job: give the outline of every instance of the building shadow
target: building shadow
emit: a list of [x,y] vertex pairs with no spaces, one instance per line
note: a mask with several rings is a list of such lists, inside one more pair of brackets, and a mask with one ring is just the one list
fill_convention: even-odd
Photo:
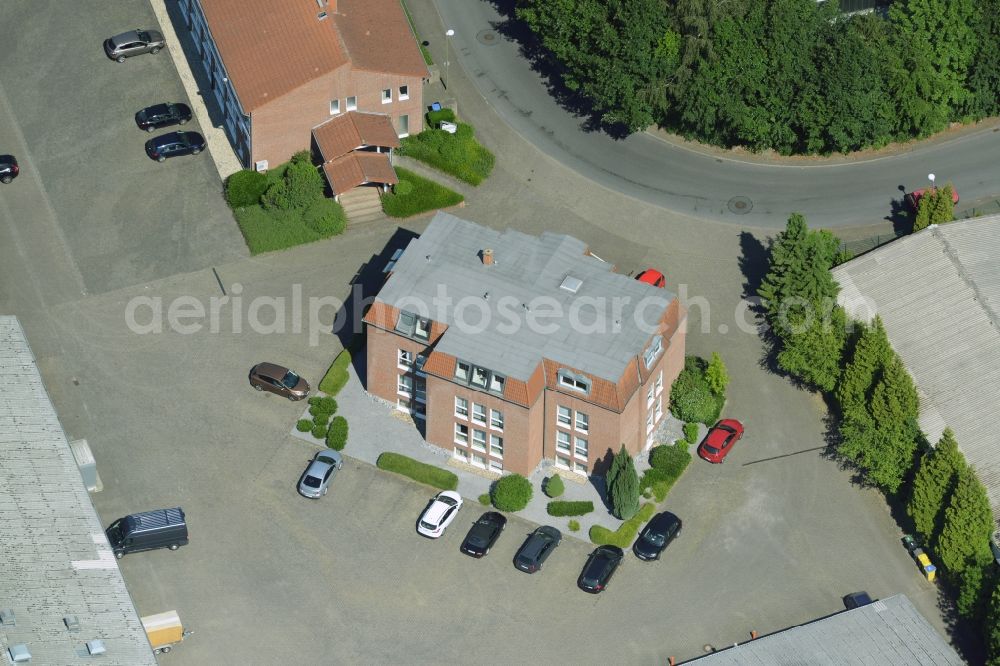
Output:
[[528,61],[532,70],[541,76],[549,94],[562,108],[581,120],[580,128],[589,133],[600,132],[618,140],[628,137],[631,133],[625,125],[618,123],[609,123],[603,117],[603,112],[595,108],[592,100],[577,90],[570,89],[565,83],[565,69],[524,22],[518,19],[515,14],[516,0],[488,0],[502,17],[500,21],[490,23],[493,29],[518,46],[520,55]]
[[[167,13],[197,86],[198,94],[208,113],[212,126],[216,128],[222,128],[224,123],[224,114],[215,97],[211,92],[211,82],[203,67],[203,58],[193,37],[180,6],[178,2],[165,2]],[[168,44],[168,48],[177,47]]]

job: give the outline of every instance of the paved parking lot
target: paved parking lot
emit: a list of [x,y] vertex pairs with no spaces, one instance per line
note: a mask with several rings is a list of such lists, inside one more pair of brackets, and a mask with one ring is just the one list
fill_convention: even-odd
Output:
[[[87,294],[99,293],[247,255],[240,233],[219,194],[222,184],[207,153],[155,163],[145,155],[143,145],[151,136],[135,127],[134,113],[145,106],[166,101],[188,101],[168,52],[134,57],[121,64],[107,59],[101,46],[106,37],[137,27],[157,27],[154,15],[147,2],[20,0],[0,5],[0,116],[16,117],[16,123],[0,121],[0,151],[17,155],[23,172],[17,181],[39,180],[45,184],[42,196],[25,202],[10,200],[10,215],[26,235],[35,232],[26,226],[39,223],[39,213],[51,213],[51,227],[39,233],[60,241]],[[184,128],[198,131],[196,120]]]

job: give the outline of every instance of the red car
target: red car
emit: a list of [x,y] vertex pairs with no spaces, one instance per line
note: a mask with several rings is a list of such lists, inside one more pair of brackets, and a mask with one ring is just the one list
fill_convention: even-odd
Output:
[[734,419],[723,419],[711,428],[698,448],[698,455],[705,460],[712,463],[722,463],[735,444],[743,436],[744,428],[740,422]]
[[639,281],[660,288],[665,288],[665,279],[664,275],[655,269],[649,268],[639,274],[636,278]]
[[[919,202],[926,190],[926,188],[922,188],[914,191],[908,194],[904,197],[907,204],[915,214],[918,210]],[[956,189],[953,186],[952,193],[953,204],[956,205],[959,203],[959,196]]]

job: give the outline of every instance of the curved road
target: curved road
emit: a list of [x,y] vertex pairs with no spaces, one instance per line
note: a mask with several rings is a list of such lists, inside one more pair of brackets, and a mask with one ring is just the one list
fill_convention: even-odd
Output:
[[580,120],[559,106],[549,94],[542,79],[519,52],[519,45],[497,34],[492,41],[477,37],[505,20],[486,0],[433,0],[440,14],[455,31],[451,44],[452,53],[483,96],[513,128],[552,157],[602,185],[676,212],[744,225],[783,228],[790,212],[803,212],[812,226],[827,228],[877,224],[889,219],[902,196],[900,185],[908,191],[927,185],[927,172],[936,172],[938,185],[952,180],[962,197],[963,210],[1000,198],[1000,131],[991,127],[964,134],[950,141],[924,144],[907,153],[848,163],[807,165],[763,164],[733,160],[684,148],[642,132],[617,141],[602,133],[583,131]]

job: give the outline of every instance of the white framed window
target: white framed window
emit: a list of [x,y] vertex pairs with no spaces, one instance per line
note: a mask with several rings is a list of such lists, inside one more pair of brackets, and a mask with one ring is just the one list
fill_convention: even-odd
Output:
[[456,365],[455,377],[463,382],[467,382],[471,373],[471,364],[462,361],[458,361]]
[[430,320],[425,318],[417,318],[414,333],[414,337],[425,340],[429,339],[430,333]]
[[561,431],[556,431],[556,447],[558,451],[568,454],[571,452],[571,437],[568,433]]
[[413,364],[413,353],[403,349],[398,349],[398,358],[397,363],[400,368],[405,369],[410,369]]
[[453,450],[453,457],[463,462],[468,463],[469,459],[469,454],[466,450],[455,447]]
[[490,374],[488,370],[477,366],[473,367],[473,373],[471,379],[471,385],[481,388],[486,388],[488,384]]
[[465,398],[455,397],[455,416],[460,418],[467,419],[469,414],[468,409],[468,402]]
[[408,87],[407,85],[399,86],[399,90],[398,99],[401,100],[405,100],[409,99]]
[[588,440],[583,438],[575,437],[575,447],[574,452],[577,457],[587,460],[588,456]]
[[455,443],[468,444],[469,434],[469,430],[468,426],[461,424],[455,423]]
[[648,392],[647,395],[647,407],[649,407],[653,404],[654,398],[654,387],[650,387]]
[[486,435],[485,431],[474,429],[472,432],[472,448],[478,451],[485,452],[486,448]]
[[409,122],[407,114],[401,114],[398,119],[398,137],[405,137],[409,135]]
[[653,429],[653,421],[654,417],[652,411],[647,415],[646,424],[646,431],[647,435],[651,433]]
[[573,471],[579,474],[584,475],[588,475],[588,465],[577,460],[573,461]]
[[503,458],[503,438],[494,434],[490,434],[490,453],[491,455],[501,459]]
[[500,473],[503,471],[503,467],[502,462],[494,459],[489,459],[489,470],[493,472]]
[[397,399],[397,410],[407,413],[411,413],[412,409],[412,402],[407,398],[403,398],[401,397]]
[[644,353],[644,361],[647,369],[651,367],[662,351],[662,336],[655,336],[648,349]]
[[486,424],[486,406],[478,403],[472,403],[472,418],[473,422],[484,425]]
[[572,410],[566,407],[558,406],[557,409],[557,423],[559,426],[570,427],[572,422]]
[[662,369],[660,373],[659,373],[655,383],[655,391],[657,396],[661,395],[663,388],[663,374]]
[[503,412],[496,410],[491,410],[490,426],[494,429],[502,431],[503,429]]
[[382,104],[391,103],[392,99],[392,92],[391,88],[382,90],[381,98]]
[[329,105],[329,115],[333,116],[334,115],[338,115],[340,112],[340,102],[339,98],[334,100],[330,100]]
[[662,417],[663,413],[662,396],[656,400],[657,401],[655,413],[655,418],[658,422],[661,417]]
[[357,100],[356,96],[350,96],[346,98],[346,111],[355,111],[357,108]]
[[484,456],[476,454],[472,454],[472,465],[484,469],[486,468],[486,459]]
[[589,418],[587,414],[577,411],[575,414],[575,430],[582,432],[589,432]]
[[397,392],[408,396],[413,394],[413,378],[407,375],[397,375]]
[[557,467],[568,470],[572,469],[571,464],[571,460],[567,457],[560,456],[556,456],[556,460],[555,463]]
[[489,390],[497,393],[502,394],[504,389],[505,377],[496,373],[492,373],[490,380]]
[[426,379],[422,377],[417,377],[414,383],[415,392],[414,395],[416,401],[426,403]]

